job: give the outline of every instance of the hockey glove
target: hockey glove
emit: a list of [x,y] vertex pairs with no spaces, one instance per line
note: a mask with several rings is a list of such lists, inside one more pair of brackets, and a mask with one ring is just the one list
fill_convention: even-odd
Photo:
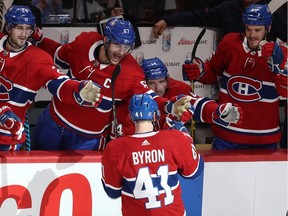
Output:
[[[182,95],[175,96],[168,102],[167,103],[165,107],[166,107],[166,113],[168,113],[172,114],[172,115],[185,123],[186,122],[191,118],[193,114],[193,109],[192,111],[190,100],[191,102],[192,97],[187,95],[181,94]],[[191,117],[188,116],[191,115]],[[188,120],[186,119],[189,118]],[[190,115],[189,113],[190,111]],[[181,119],[182,118],[184,119]]]
[[43,32],[39,27],[36,27],[33,32],[30,38],[29,39],[29,40],[32,44],[37,46],[40,42],[41,43],[44,37]]
[[236,106],[232,105],[232,103],[225,103],[220,105],[219,105],[213,113],[213,122],[220,125],[227,126],[231,123],[233,123],[240,124],[242,119],[242,113],[241,108]]
[[74,95],[76,102],[82,106],[91,106],[98,107],[98,106],[102,100],[103,95],[101,92],[101,87],[95,83],[94,83],[91,81],[86,80],[80,82],[78,88],[79,92],[75,92]]
[[185,62],[182,66],[182,71],[184,81],[185,80],[193,81],[199,79],[202,75],[203,77],[204,71],[204,65],[201,59],[196,57],[194,57],[193,62],[192,64],[191,61],[187,60]]
[[190,107],[189,107],[183,112],[181,118],[180,116],[180,121],[184,124],[186,123],[193,118],[194,113],[194,109],[190,104]]
[[2,106],[0,109],[0,125],[5,129],[11,132],[12,140],[18,142],[20,141],[22,137],[22,133],[24,130],[24,128],[20,118],[13,113],[10,107],[6,106]]
[[189,105],[191,106],[187,108],[182,114],[180,118],[176,116],[171,115],[173,114],[168,114],[169,118],[172,120],[180,121],[184,124],[186,123],[193,118],[194,113],[194,109],[192,105]]
[[183,122],[171,119],[168,115],[165,120],[166,120],[164,124],[163,129],[174,129],[178,130],[182,132],[188,133],[189,134],[188,130],[187,129],[183,123]]
[[[278,44],[274,42],[268,42],[264,40],[265,41],[261,41],[259,46],[260,46],[262,56],[265,58],[272,72],[277,73],[275,74],[281,73],[285,73],[284,70],[285,69],[284,67],[287,62],[287,61],[284,57],[283,51],[282,50]],[[286,73],[287,75],[287,70]]]
[[189,132],[183,123],[183,122],[175,120],[173,120],[173,116],[171,120],[170,116],[171,117],[170,115],[168,115],[165,120],[166,120],[163,127],[164,130],[168,130],[175,129],[180,131],[184,133],[184,135],[186,135],[188,140],[192,143],[193,143],[193,138],[191,136]]

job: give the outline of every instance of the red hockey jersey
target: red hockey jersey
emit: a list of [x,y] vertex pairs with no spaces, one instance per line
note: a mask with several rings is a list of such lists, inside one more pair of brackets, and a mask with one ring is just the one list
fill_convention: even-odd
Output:
[[102,181],[104,189],[110,198],[116,198],[121,196],[122,202],[122,212],[123,216],[142,216],[152,215],[181,216],[185,215],[184,205],[181,196],[181,189],[178,177],[178,173],[188,178],[195,178],[199,176],[203,169],[203,161],[191,142],[191,138],[180,131],[174,130],[160,130],[160,131],[141,134],[136,134],[132,136],[121,137],[109,142],[103,154],[102,161]]
[[220,77],[220,84],[219,103],[224,103],[231,102],[238,105],[243,110],[243,117],[242,124],[237,125],[232,123],[226,126],[213,124],[212,128],[214,135],[227,141],[246,144],[268,144],[280,141],[281,134],[279,124],[279,101],[280,97],[275,86],[275,74],[270,70],[266,61],[261,55],[261,51],[250,50],[247,44],[247,39],[238,33],[230,33],[223,38],[219,44],[217,50],[205,64],[204,70],[205,74],[200,78],[200,82],[206,84],[210,84],[217,81],[217,78]]
[[[34,100],[37,93],[42,87],[46,87],[52,94],[56,96],[65,103],[76,104],[73,94],[74,91],[78,90],[78,82],[72,81],[64,74],[59,71],[54,65],[53,59],[44,51],[28,43],[26,48],[21,51],[16,53],[7,51],[4,47],[7,39],[7,36],[0,34],[0,91],[1,96],[0,99],[0,107],[7,104],[22,121],[24,124],[26,112]],[[18,144],[12,141],[11,133],[1,127],[0,130],[0,144],[5,144],[9,145]],[[23,135],[20,143],[25,142],[25,135]]]
[[[54,53],[54,60],[57,66],[63,68],[70,69],[71,75],[77,79],[82,80],[90,79],[101,86],[101,91],[103,95],[102,101],[96,109],[91,107],[82,107],[65,104],[56,98],[52,98],[52,106],[50,106],[50,111],[53,118],[57,123],[81,135],[89,137],[96,137],[106,135],[109,131],[109,127],[111,122],[112,104],[112,89],[111,80],[115,65],[100,64],[98,57],[98,51],[100,46],[103,45],[103,38],[98,32],[83,32],[70,43],[59,47],[60,44],[57,43],[48,39],[42,42],[41,48],[48,51],[52,56]],[[141,68],[131,54],[127,53],[120,63],[121,67],[121,71],[115,82],[115,97],[116,103],[123,100],[132,98],[133,94],[148,93],[155,99],[163,110],[165,102],[169,100],[157,96],[152,90],[148,88],[144,79],[144,75]]]

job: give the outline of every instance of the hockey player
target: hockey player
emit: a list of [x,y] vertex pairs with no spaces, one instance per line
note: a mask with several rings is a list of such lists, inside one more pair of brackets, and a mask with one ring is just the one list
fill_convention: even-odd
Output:
[[184,64],[183,68],[190,80],[196,79],[202,83],[207,84],[217,83],[217,77],[220,77],[220,84],[219,103],[230,103],[237,104],[242,109],[243,115],[242,125],[230,124],[220,124],[216,122],[212,127],[215,137],[213,144],[213,149],[235,149],[258,148],[276,148],[281,137],[281,133],[279,125],[279,96],[287,97],[287,70],[284,66],[287,62],[287,48],[279,46],[277,43],[265,41],[266,36],[270,29],[272,21],[272,17],[267,5],[262,5],[254,4],[247,8],[243,15],[244,33],[231,33],[225,36],[220,43],[215,53],[210,59],[205,62],[204,66],[200,63]]
[[[97,32],[84,32],[77,36],[75,40],[62,46],[58,43],[45,37],[39,44],[39,46],[54,56],[56,65],[62,68],[70,68],[71,75],[80,80],[86,79],[90,79],[102,86],[101,90],[104,96],[100,106],[96,110],[89,107],[81,107],[65,104],[55,97],[50,104],[41,115],[34,130],[34,137],[33,141],[38,149],[88,149],[103,150],[105,147],[106,139],[110,127],[113,101],[112,94],[117,103],[124,100],[129,100],[136,93],[144,93],[148,92],[159,104],[161,111],[171,113],[177,116],[183,114],[188,98],[184,97],[174,103],[158,96],[146,85],[141,68],[130,53],[134,46],[135,38],[133,27],[129,21],[119,20],[115,18],[111,18],[105,26],[104,37]],[[112,87],[112,78],[114,71],[119,63],[122,68]]]
[[[181,81],[176,80],[170,77],[169,76],[167,67],[164,64],[159,58],[155,57],[156,58],[144,59],[142,63],[142,68],[144,72],[147,85],[153,90],[160,96],[170,99],[174,98],[175,96],[183,94],[191,96],[190,105],[191,103],[191,111],[186,113],[187,116],[182,117],[183,124],[192,119],[191,118],[193,112],[193,120],[198,121],[209,123],[213,123],[213,117],[214,121],[226,123],[240,123],[242,118],[240,109],[230,103],[219,105],[213,100],[206,97],[201,97],[195,94],[192,90],[191,86]],[[134,134],[135,129],[133,123],[129,117],[128,108],[128,104],[125,100],[124,103],[120,103],[117,107],[117,135],[121,136]],[[159,121],[159,125],[162,130],[166,121],[166,115],[162,115]],[[214,115],[217,113],[226,114],[221,117],[218,115]],[[112,138],[115,137],[112,129]],[[170,116],[173,121],[174,117],[173,119],[170,115],[167,120],[169,121]]]
[[52,58],[47,53],[32,45],[27,40],[33,31],[35,26],[35,18],[28,6],[11,6],[5,15],[7,35],[0,33],[0,96],[0,150],[18,150],[25,140],[25,135],[23,131],[23,124],[26,112],[32,103],[38,91],[44,86],[56,97],[64,103],[71,105],[80,106],[84,102],[95,109],[93,105],[97,106],[101,99],[100,88],[91,82],[84,81],[80,82],[71,80],[65,75],[61,73],[54,65]]
[[122,215],[125,216],[135,215],[140,216],[152,215],[179,216],[185,215],[184,204],[181,197],[181,189],[178,178],[177,173],[187,178],[196,178],[201,174],[204,164],[202,158],[196,150],[193,144],[190,136],[177,130],[167,130],[153,131],[155,121],[159,120],[160,114],[156,102],[147,94],[139,94],[133,96],[130,102],[129,109],[130,117],[134,123],[136,129],[134,135],[122,137],[110,141],[103,153],[102,162],[102,181],[104,189],[108,196],[112,198],[122,197]]

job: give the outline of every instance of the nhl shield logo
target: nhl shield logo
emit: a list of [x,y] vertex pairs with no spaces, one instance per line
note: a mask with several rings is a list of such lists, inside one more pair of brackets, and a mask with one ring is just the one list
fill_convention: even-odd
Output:
[[97,67],[99,66],[99,63],[96,59],[93,64],[96,68]]

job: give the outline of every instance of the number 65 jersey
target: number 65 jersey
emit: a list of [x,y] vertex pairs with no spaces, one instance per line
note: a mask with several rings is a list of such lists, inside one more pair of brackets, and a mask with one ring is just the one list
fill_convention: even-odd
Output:
[[178,173],[187,178],[195,178],[199,176],[203,169],[203,161],[192,143],[191,137],[177,130],[161,130],[156,132],[152,132],[123,137],[118,138],[109,142],[103,154],[102,161],[102,181],[104,189],[108,196],[112,198],[117,198],[121,196],[122,202],[122,214],[125,216],[147,216],[151,215],[158,216],[182,216],[186,214],[181,196],[181,189],[178,177]]

